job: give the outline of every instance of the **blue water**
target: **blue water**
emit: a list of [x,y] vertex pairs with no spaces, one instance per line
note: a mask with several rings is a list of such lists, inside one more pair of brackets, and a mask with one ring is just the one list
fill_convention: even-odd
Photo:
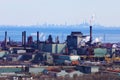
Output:
[[[55,41],[55,37],[58,36],[59,36],[60,41],[63,42],[66,40],[66,36],[70,34],[71,34],[72,31],[80,31],[85,35],[89,35],[89,27],[87,28],[71,27],[63,28],[57,27],[59,28],[55,27],[57,28],[53,27],[55,28],[51,27],[53,28],[49,27],[45,28],[41,27],[43,28],[39,27],[34,27],[35,26],[31,27],[1,27],[0,30],[0,41],[3,41],[4,39],[4,32],[7,31],[8,33],[8,37],[7,35],[8,39],[10,36],[11,40],[16,41],[21,41],[22,39],[22,31],[26,31],[27,32],[27,36],[28,36],[32,35],[34,40],[36,40],[36,32],[39,31],[40,33],[40,40],[42,41],[47,39],[49,34],[51,34],[53,38],[53,41]],[[104,28],[93,28],[93,39],[97,38],[101,38],[102,42],[120,42],[120,29],[116,29]]]

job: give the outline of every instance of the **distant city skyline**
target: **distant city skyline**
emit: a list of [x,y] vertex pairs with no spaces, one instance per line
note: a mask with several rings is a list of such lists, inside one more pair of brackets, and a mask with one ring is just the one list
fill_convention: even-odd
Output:
[[120,4],[119,6],[120,0],[1,0],[0,3],[0,25],[36,25],[45,24],[69,24],[67,25],[76,24],[80,24],[85,22],[89,23],[92,16],[93,19],[94,18],[93,24],[98,24],[106,26],[120,26],[120,8],[119,10]]

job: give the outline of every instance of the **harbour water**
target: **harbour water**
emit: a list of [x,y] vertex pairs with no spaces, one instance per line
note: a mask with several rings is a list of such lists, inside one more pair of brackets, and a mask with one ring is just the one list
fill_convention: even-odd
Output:
[[[55,37],[59,36],[60,41],[63,42],[66,40],[66,36],[72,32],[73,31],[81,31],[83,34],[88,35],[89,35],[89,25],[88,28],[71,27],[70,28],[68,27],[57,27],[59,28],[55,27],[38,27],[32,26],[34,27],[1,27],[0,32],[0,41],[3,41],[4,39],[4,32],[7,31],[8,33],[8,37],[7,35],[8,39],[10,36],[11,40],[16,41],[21,41],[22,37],[22,31],[26,31],[27,32],[27,36],[33,36],[33,40],[36,40],[36,35],[38,30],[40,33],[40,40],[43,41],[47,39],[48,37],[48,35],[52,35],[54,41],[55,39]],[[120,42],[120,29],[116,29],[104,28],[106,29],[102,28],[93,28],[93,39],[98,38],[103,42],[110,42],[115,43]]]

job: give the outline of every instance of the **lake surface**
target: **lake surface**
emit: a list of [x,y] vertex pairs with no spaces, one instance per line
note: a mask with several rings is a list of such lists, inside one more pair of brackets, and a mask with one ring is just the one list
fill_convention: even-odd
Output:
[[[89,35],[89,27],[87,28],[71,27],[38,27],[32,26],[34,27],[1,27],[0,30],[0,41],[3,41],[4,39],[4,35],[6,30],[8,33],[7,39],[8,38],[9,38],[10,36],[11,40],[16,41],[21,41],[22,39],[22,31],[26,31],[28,37],[29,36],[33,36],[33,40],[36,40],[37,39],[36,36],[37,31],[39,31],[40,35],[40,40],[43,41],[47,39],[48,37],[48,35],[52,35],[53,39],[53,41],[55,41],[55,37],[58,36],[59,36],[60,42],[64,42],[66,40],[66,36],[70,34],[71,34],[72,31],[80,31],[85,35]],[[120,42],[120,29],[103,28],[102,28],[93,28],[93,39],[98,38],[99,38],[103,41],[101,42]]]

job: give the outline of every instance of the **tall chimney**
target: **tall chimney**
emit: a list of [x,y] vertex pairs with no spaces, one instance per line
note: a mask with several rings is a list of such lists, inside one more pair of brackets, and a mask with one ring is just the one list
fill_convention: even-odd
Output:
[[5,48],[7,45],[7,31],[5,31]]
[[9,43],[11,46],[11,38],[9,36]]
[[22,32],[22,47],[24,44],[24,32]]
[[90,26],[90,45],[92,42],[92,26]]
[[39,41],[39,31],[37,31],[37,47],[38,49]]
[[24,48],[26,48],[26,31],[24,31]]

